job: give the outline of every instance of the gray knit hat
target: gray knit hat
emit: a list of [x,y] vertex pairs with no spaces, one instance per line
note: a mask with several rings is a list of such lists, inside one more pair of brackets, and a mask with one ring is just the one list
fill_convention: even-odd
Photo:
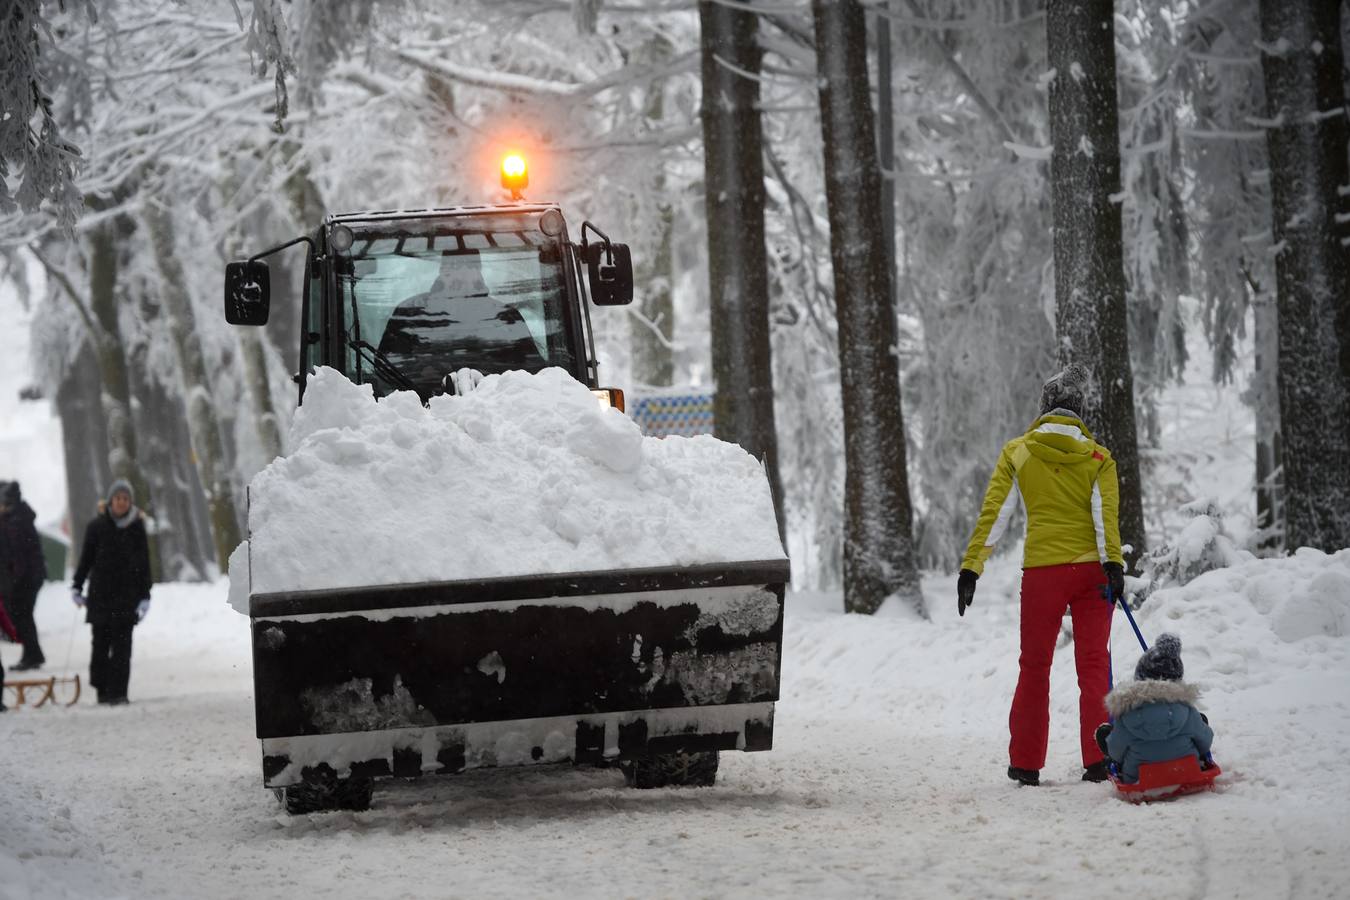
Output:
[[1183,678],[1184,668],[1180,657],[1181,641],[1176,635],[1165,633],[1159,636],[1153,646],[1144,653],[1136,666],[1135,677],[1136,681],[1151,680],[1160,680],[1179,681]]
[[117,479],[111,485],[106,495],[106,501],[110,504],[114,495],[119,492],[126,492],[133,506],[135,502],[135,495],[131,484],[126,479]]
[[1086,394],[1089,378],[1087,371],[1080,364],[1071,364],[1043,384],[1039,414],[1044,415],[1057,408],[1065,409],[1080,417],[1083,415]]

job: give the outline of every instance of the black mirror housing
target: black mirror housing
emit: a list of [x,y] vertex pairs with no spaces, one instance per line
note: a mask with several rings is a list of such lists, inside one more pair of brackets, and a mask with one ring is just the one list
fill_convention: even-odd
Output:
[[593,243],[587,245],[587,264],[589,288],[592,301],[599,306],[611,306],[626,305],[632,302],[634,291],[634,279],[630,248],[626,244],[614,243]]
[[268,264],[261,260],[227,262],[225,276],[224,303],[226,321],[232,325],[261,326],[268,322],[270,306],[270,274]]

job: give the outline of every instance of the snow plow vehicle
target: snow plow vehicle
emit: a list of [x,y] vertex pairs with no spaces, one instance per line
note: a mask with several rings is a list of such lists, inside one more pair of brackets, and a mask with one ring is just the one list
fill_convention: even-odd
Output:
[[[291,813],[368,807],[376,779],[458,773],[477,768],[553,763],[621,768],[629,784],[640,788],[714,784],[720,752],[770,750],[780,673],[784,593],[790,567],[779,542],[761,541],[759,559],[691,558],[689,548],[658,565],[600,567],[592,556],[518,552],[515,572],[484,577],[394,577],[397,551],[380,550],[392,530],[434,527],[424,521],[331,521],[341,514],[294,512],[292,532],[324,528],[353,547],[331,557],[342,564],[368,553],[342,584],[261,579],[267,560],[300,554],[261,530],[261,489],[285,478],[279,470],[251,486],[248,566],[231,564],[231,581],[248,579],[246,606],[251,622],[257,736],[262,742],[262,775]],[[311,234],[227,267],[224,308],[231,324],[262,325],[268,317],[270,286],[265,256],[296,243],[308,244],[302,311],[301,400],[339,374],[377,397],[368,409],[399,407],[414,392],[428,415],[470,405],[523,372],[565,381],[582,396],[577,418],[604,414],[637,431],[622,415],[622,392],[600,386],[587,304],[618,305],[632,300],[630,253],[587,222],[573,243],[558,205],[515,202],[501,205],[330,216]],[[446,529],[473,533],[480,556],[496,539],[508,544],[543,518],[561,517],[560,529],[585,547],[586,516],[562,517],[556,497],[529,508],[502,494],[499,508]],[[596,465],[595,493],[623,494],[660,479],[634,462],[614,471]],[[480,488],[492,503],[491,477],[477,479],[466,463],[453,471],[466,489],[438,501],[449,514]],[[447,534],[435,552],[450,558],[466,550]],[[320,559],[329,540],[307,533],[309,553]],[[638,435],[672,457],[694,452]],[[449,487],[422,480],[413,487],[432,498]],[[624,522],[605,523],[611,543],[622,544]],[[564,443],[587,447],[587,438],[569,433]],[[444,572],[480,571],[469,560]],[[422,571],[437,572],[436,560],[421,559]],[[571,489],[591,483],[579,471]],[[480,419],[464,419],[470,437]],[[554,474],[540,483],[572,480]],[[464,428],[448,437],[468,441]]]

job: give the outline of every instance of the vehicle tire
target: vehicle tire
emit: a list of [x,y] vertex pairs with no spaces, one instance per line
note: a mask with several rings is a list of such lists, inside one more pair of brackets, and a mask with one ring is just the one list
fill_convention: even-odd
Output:
[[369,778],[356,777],[338,778],[326,766],[318,772],[306,770],[303,783],[284,787],[284,805],[288,813],[295,815],[334,810],[362,811],[370,808],[373,791],[373,781]]
[[640,789],[647,789],[674,786],[694,786],[705,787],[714,785],[719,764],[719,750],[682,752],[650,755],[620,762],[627,785]]

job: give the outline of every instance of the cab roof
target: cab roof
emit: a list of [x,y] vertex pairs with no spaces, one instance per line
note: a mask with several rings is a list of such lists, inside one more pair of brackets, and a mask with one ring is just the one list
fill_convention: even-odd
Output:
[[384,210],[331,214],[325,218],[325,224],[335,224],[345,222],[364,222],[419,218],[447,218],[471,215],[498,213],[518,213],[541,212],[551,209],[560,209],[559,204],[555,202],[542,202],[538,203],[510,203],[397,210]]

